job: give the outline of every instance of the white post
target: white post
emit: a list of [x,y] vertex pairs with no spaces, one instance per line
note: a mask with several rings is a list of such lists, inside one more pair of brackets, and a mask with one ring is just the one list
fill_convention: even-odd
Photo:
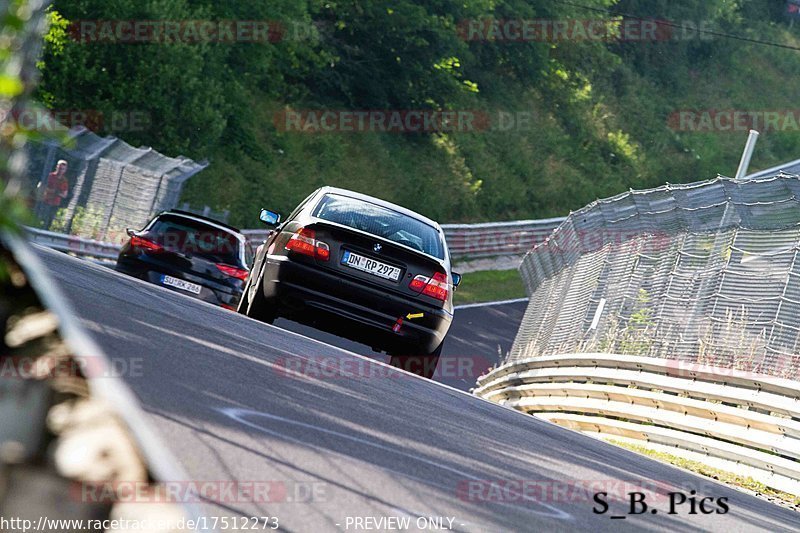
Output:
[[745,177],[749,168],[750,162],[759,134],[759,132],[755,130],[750,130],[746,145],[736,174],[736,179],[740,179]]

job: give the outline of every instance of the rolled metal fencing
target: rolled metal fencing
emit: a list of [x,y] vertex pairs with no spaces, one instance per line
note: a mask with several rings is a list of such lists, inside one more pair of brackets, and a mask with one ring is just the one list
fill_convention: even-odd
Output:
[[800,176],[781,176],[739,181],[722,177],[706,182],[638,191],[599,201],[571,214],[546,241],[530,250],[519,269],[532,299],[508,360],[513,361],[540,355],[567,352],[599,351],[694,361],[794,379],[800,378],[800,262],[796,261],[800,244]]
[[[63,143],[53,140],[42,142],[29,142],[26,148],[28,158],[27,179],[22,188],[29,194],[32,207],[44,230],[73,235],[88,239],[117,242],[126,227],[141,227],[154,213],[177,206],[183,185],[192,176],[207,167],[208,162],[199,163],[181,156],[174,158],[166,156],[147,147],[134,147],[115,137],[100,137],[84,127],[74,127],[67,132],[68,140]],[[56,171],[57,163],[62,160],[67,163],[64,187],[55,186],[59,181],[48,177]]]
[[[480,379],[477,394],[588,433],[630,440],[729,467],[738,463],[764,482],[800,495],[800,442],[795,420],[800,419],[800,350],[800,175],[781,175],[739,180],[722,177],[709,181],[630,192],[596,202],[571,214],[543,243],[532,248],[519,268],[531,299],[506,364]],[[680,369],[704,369],[702,377],[671,374]]]

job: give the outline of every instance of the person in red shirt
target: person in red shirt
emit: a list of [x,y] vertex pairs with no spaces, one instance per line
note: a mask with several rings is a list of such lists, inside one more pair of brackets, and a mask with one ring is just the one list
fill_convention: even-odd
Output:
[[69,190],[69,185],[66,175],[68,164],[66,160],[59,160],[54,171],[49,174],[46,180],[43,184],[43,191],[41,195],[39,215],[45,229],[49,228],[57,212],[63,201],[67,198]]

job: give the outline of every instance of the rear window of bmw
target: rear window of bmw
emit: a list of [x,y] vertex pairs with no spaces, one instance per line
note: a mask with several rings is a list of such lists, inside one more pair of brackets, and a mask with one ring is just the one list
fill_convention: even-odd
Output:
[[437,229],[421,221],[391,209],[362,200],[336,194],[326,194],[317,205],[312,214],[316,218],[339,224],[375,235],[419,251],[440,259],[444,259],[444,252],[441,238]]

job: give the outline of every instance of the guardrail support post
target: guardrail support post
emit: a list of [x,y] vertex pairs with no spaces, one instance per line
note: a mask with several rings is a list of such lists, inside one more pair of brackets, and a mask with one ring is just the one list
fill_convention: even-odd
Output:
[[736,179],[741,179],[745,177],[750,164],[751,159],[759,134],[759,132],[755,130],[750,130],[749,134],[736,175]]

